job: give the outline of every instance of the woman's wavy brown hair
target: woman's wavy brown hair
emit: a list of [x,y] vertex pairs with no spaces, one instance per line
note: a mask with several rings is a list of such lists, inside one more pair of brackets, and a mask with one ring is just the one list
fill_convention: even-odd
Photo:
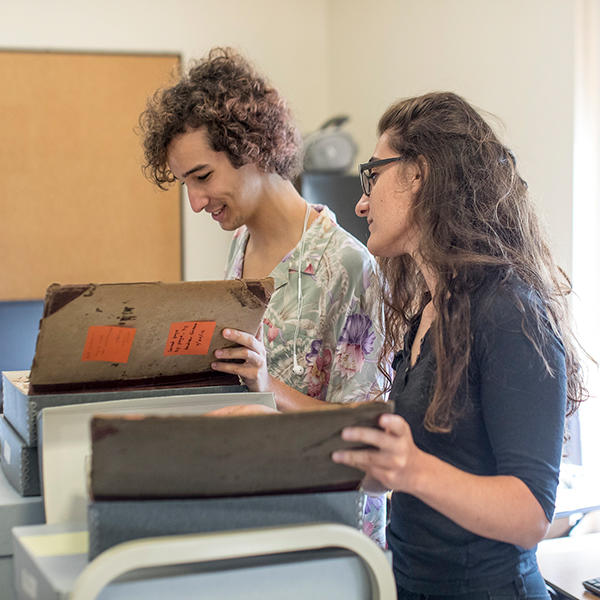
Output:
[[429,431],[450,432],[455,421],[468,407],[468,399],[456,393],[467,377],[471,344],[471,296],[491,272],[517,275],[540,301],[533,303],[534,318],[523,322],[524,331],[551,371],[543,353],[548,323],[564,344],[566,356],[567,392],[567,414],[572,414],[586,395],[574,337],[569,327],[566,297],[570,291],[570,283],[554,262],[529,198],[525,181],[519,175],[513,153],[501,143],[481,115],[460,96],[443,92],[407,99],[392,105],[381,118],[378,127],[379,134],[387,133],[393,150],[423,167],[424,181],[411,209],[411,218],[421,234],[418,254],[437,276],[437,288],[430,293],[412,257],[408,255],[378,259],[385,283],[381,291],[384,306],[386,337],[379,366],[391,384],[385,358],[402,347],[403,336],[431,298],[437,313],[431,332],[437,367],[433,396],[425,416],[425,426]]
[[276,173],[287,179],[293,179],[299,170],[301,138],[285,101],[273,87],[255,71],[246,59],[230,48],[213,48],[205,59],[197,60],[174,86],[156,91],[148,101],[146,109],[141,115],[139,121],[145,157],[144,174],[162,189],[175,180],[167,165],[167,149],[174,137],[187,131],[205,127],[213,149],[218,152],[224,151],[235,168],[252,163],[267,173]]

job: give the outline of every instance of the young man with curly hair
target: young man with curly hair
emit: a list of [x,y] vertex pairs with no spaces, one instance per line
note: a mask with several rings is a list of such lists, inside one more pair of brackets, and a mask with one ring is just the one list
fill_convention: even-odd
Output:
[[[225,230],[234,232],[225,278],[259,278],[271,275],[275,281],[275,290],[265,316],[262,334],[256,337],[227,328],[222,334],[239,346],[216,353],[213,369],[239,375],[251,391],[273,391],[280,411],[323,407],[330,402],[343,403],[371,400],[378,395],[383,384],[377,366],[381,346],[380,307],[375,296],[376,265],[366,248],[336,223],[334,215],[324,206],[308,204],[291,183],[298,172],[301,143],[299,133],[283,98],[243,57],[230,49],[215,48],[205,59],[195,62],[173,87],[156,91],[140,118],[148,177],[161,188],[176,181],[184,186],[192,209],[198,213],[205,211]],[[367,500],[364,530],[381,545],[385,544],[385,500],[379,495]]]

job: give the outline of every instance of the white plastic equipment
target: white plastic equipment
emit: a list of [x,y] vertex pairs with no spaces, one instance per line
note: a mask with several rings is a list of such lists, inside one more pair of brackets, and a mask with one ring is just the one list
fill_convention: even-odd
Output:
[[279,554],[336,547],[345,549],[357,555],[363,562],[369,574],[372,592],[370,596],[373,600],[392,600],[396,598],[396,588],[392,570],[384,553],[367,536],[349,526],[327,523],[202,534],[148,538],[119,544],[101,554],[88,565],[78,578],[70,596],[71,600],[94,600],[105,586],[119,576],[136,569]]

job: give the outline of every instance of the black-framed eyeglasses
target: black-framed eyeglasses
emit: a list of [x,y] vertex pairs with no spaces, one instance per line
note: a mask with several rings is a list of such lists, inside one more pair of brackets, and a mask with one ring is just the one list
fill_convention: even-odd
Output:
[[362,190],[365,196],[369,197],[373,186],[373,180],[375,175],[371,171],[372,168],[381,166],[395,162],[405,160],[406,156],[397,156],[391,158],[381,159],[370,161],[359,165],[359,174]]

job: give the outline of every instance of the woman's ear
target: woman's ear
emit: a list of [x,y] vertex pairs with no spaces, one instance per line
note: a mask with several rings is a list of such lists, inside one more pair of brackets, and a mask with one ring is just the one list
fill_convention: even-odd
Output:
[[423,184],[424,179],[428,176],[428,166],[427,162],[423,156],[419,155],[414,163],[412,163],[413,168],[412,179],[413,192],[419,191]]
[[414,162],[410,162],[407,166],[406,173],[407,180],[410,186],[411,191],[416,194],[421,188],[427,172],[427,164],[422,156],[419,156]]

